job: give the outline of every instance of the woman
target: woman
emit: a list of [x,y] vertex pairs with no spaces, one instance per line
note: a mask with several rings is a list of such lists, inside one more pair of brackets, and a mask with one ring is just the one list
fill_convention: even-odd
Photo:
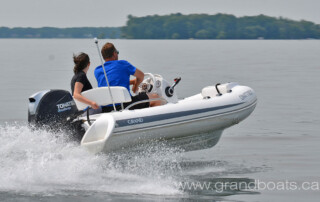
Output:
[[80,54],[76,56],[74,54],[73,58],[75,66],[74,67],[73,72],[74,70],[74,75],[71,81],[71,88],[73,97],[79,101],[89,105],[94,109],[99,109],[99,107],[96,102],[90,100],[81,95],[81,92],[91,89],[92,89],[92,86],[88,79],[86,75],[89,69],[90,64],[90,60],[88,55],[85,53],[80,53]]

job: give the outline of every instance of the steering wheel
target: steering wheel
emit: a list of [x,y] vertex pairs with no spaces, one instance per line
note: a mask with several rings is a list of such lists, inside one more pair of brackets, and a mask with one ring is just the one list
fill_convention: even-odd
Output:
[[144,79],[142,83],[139,86],[139,88],[149,93],[155,93],[156,91],[155,83],[156,81],[155,76],[151,73],[145,73],[144,75]]

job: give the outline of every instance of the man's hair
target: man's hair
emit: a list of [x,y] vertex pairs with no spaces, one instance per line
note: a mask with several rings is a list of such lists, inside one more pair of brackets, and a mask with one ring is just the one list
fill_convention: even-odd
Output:
[[114,52],[116,51],[116,49],[113,44],[108,42],[109,43],[107,43],[102,47],[101,52],[102,55],[105,60],[108,59],[112,57]]

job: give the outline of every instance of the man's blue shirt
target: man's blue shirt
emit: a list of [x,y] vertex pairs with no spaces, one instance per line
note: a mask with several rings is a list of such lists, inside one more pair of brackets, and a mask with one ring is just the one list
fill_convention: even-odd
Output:
[[[128,89],[128,90],[130,94],[130,75],[134,75],[136,70],[136,67],[135,67],[128,62],[124,60],[112,60],[114,61],[109,61],[104,63],[104,65],[110,86],[122,86]],[[107,83],[105,78],[104,71],[102,65],[99,66],[95,68],[94,74],[98,83],[98,87],[102,87],[107,86]]]

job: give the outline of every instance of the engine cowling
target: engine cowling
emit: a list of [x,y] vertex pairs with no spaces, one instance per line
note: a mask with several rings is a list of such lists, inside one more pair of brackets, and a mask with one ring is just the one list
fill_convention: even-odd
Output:
[[72,96],[68,91],[64,90],[47,90],[41,91],[36,93],[29,97],[28,116],[28,123],[32,126],[38,128],[45,129],[49,129],[55,131],[68,129],[72,131],[76,128],[81,128],[80,123],[72,122],[68,118],[73,116],[74,114],[78,113],[78,110]]

